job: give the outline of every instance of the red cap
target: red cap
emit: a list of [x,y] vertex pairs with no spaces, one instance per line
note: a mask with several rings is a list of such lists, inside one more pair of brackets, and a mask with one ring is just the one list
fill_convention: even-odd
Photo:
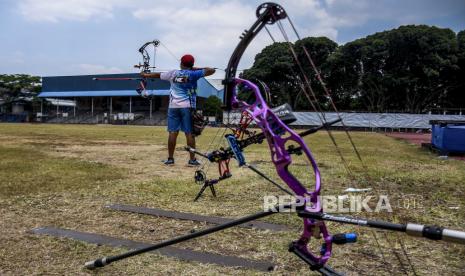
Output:
[[194,64],[195,59],[194,58],[192,55],[188,54],[187,54],[183,56],[182,56],[181,60],[181,64],[187,67],[192,67]]

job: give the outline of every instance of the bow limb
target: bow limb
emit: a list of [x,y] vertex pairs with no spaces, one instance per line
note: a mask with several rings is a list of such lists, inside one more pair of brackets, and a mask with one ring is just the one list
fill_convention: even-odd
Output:
[[285,10],[280,5],[273,3],[263,3],[256,10],[257,19],[253,25],[248,30],[244,31],[239,42],[230,58],[227,66],[225,70],[225,79],[223,80],[224,90],[224,104],[227,110],[231,110],[231,99],[235,85],[234,80],[241,57],[250,43],[261,30],[268,24],[273,24],[277,21],[287,17]]

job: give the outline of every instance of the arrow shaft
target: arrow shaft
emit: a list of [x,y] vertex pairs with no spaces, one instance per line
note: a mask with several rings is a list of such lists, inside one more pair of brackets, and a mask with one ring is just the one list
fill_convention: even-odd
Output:
[[93,80],[101,80],[105,81],[112,80],[123,80],[140,81],[144,79],[142,78],[134,78],[122,77],[120,78],[93,78]]

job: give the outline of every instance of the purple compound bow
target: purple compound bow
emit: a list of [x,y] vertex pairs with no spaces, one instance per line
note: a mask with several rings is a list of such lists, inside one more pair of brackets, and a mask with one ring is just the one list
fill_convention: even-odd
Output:
[[[277,173],[280,177],[296,195],[305,200],[304,207],[307,212],[319,213],[323,212],[322,206],[319,198],[321,187],[321,182],[320,173],[316,162],[302,137],[280,120],[277,115],[273,113],[262,96],[258,87],[250,81],[236,78],[233,86],[243,85],[252,90],[255,96],[255,102],[250,104],[238,99],[238,89],[232,89],[231,104],[234,109],[238,109],[242,112],[246,111],[255,122],[265,136],[270,149],[272,161],[276,168]],[[331,256],[332,239],[323,221],[317,221],[313,219],[303,218],[304,228],[302,235],[297,241],[293,242],[292,249],[298,251],[307,258],[312,261],[313,265],[324,265]],[[314,172],[315,180],[314,191],[310,191],[288,170],[292,163],[292,159],[291,154],[288,149],[291,144],[297,144],[300,149],[311,164]],[[320,239],[320,233],[324,240],[324,250],[320,250],[320,254],[318,255],[308,250],[308,244],[312,236]]]

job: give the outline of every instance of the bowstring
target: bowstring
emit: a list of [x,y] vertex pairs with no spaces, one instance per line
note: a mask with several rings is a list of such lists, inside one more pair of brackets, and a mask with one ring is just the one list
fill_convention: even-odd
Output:
[[[156,55],[157,51],[157,47],[154,43],[153,45],[153,50],[154,48],[153,53],[153,63],[152,67],[154,71],[156,67],[155,68]],[[155,89],[152,87],[151,91],[150,89],[151,95],[148,96],[153,97],[154,93],[153,90]],[[147,85],[148,87],[148,82]],[[150,69],[149,70],[150,72]]]
[[398,240],[402,251],[405,256],[408,263],[412,270],[414,275],[417,276],[417,273],[410,258],[407,253],[406,249],[403,242],[402,243],[402,239],[397,236],[397,240]]
[[[296,53],[291,44],[288,36],[283,27],[281,22],[278,19],[277,24],[283,36],[287,43],[297,65],[302,73],[301,74],[304,78],[305,82],[310,93],[307,92],[303,81],[291,66],[289,68],[292,74],[297,77],[299,87],[305,96],[312,107],[316,112],[317,117],[319,118],[322,124],[327,122],[325,115],[321,106],[311,85],[309,80],[304,72],[303,67],[299,61]],[[344,167],[353,181],[355,181],[355,178],[340,148],[337,143],[335,138],[330,130],[326,128],[327,133],[330,138],[340,157]],[[265,26],[267,32],[273,42],[277,42],[273,36],[267,27]],[[308,160],[305,161],[308,163]]]
[[[346,135],[351,145],[353,150],[361,164],[363,169],[363,173],[368,182],[373,184],[374,183],[372,179],[368,173],[368,167],[364,161],[347,127],[342,119],[339,111],[334,102],[330,92],[322,77],[321,78],[321,73],[316,66],[307,49],[307,48],[302,45],[302,49],[311,65],[312,68],[325,94],[337,116],[341,120],[341,124]],[[397,239],[405,256],[414,274],[416,275],[415,269],[405,249],[404,244],[401,239]],[[300,38],[292,21],[288,16],[289,23],[300,41]],[[397,256],[397,252],[393,252],[401,265],[403,270],[407,273],[400,259],[401,258]],[[378,186],[374,185],[375,191],[379,192]]]
[[177,61],[179,62],[180,60],[165,44],[160,41],[159,44],[163,47],[164,47],[167,52]]
[[[283,36],[287,43],[290,47],[289,48],[300,70],[301,71],[310,94],[307,92],[302,80],[292,67],[289,68],[299,81],[298,82],[300,88],[303,93],[309,102],[311,106],[316,112],[317,117],[318,117],[323,125],[327,120],[322,108],[317,99],[316,94],[310,84],[310,82],[306,75],[300,62],[299,61],[296,53],[292,46],[281,22],[277,20],[277,24]],[[337,144],[336,140],[331,131],[326,127],[328,134],[340,157],[344,167],[349,174],[353,181],[354,179],[353,174],[348,164],[343,155],[341,150]],[[265,28],[270,37],[273,42],[277,42],[276,41],[267,27],[265,25]],[[293,27],[294,31],[296,32],[295,28]],[[312,99],[310,96],[313,96],[313,101]]]
[[[368,174],[368,168],[363,159],[348,130],[348,128],[344,123],[340,114],[326,85],[323,80],[319,71],[305,46],[302,44],[302,48],[315,74],[318,81],[322,87],[327,98],[341,123],[351,145],[353,150],[362,166],[366,179],[371,182],[371,178]],[[304,79],[306,85],[316,104],[311,99],[309,94],[305,88],[304,83],[300,82],[300,88],[310,103],[312,107],[318,113],[322,116],[318,116],[323,124],[327,122],[326,117],[319,103],[308,78],[306,75],[302,65],[299,61],[298,57],[282,24],[278,19],[276,22],[286,42],[289,46],[289,49],[294,58],[297,65]],[[340,149],[336,141],[329,128],[326,128],[327,133],[334,145],[345,167],[352,179],[355,179],[353,174]],[[404,243],[399,238],[398,240],[403,253],[408,261],[410,267],[415,275],[417,274],[409,257],[405,249]],[[373,235],[378,248],[381,252],[384,264],[387,264],[380,244],[375,232],[372,230]],[[407,274],[408,273],[396,251],[391,247],[393,254],[395,255],[399,262],[403,271]],[[288,20],[295,34],[300,41],[301,39],[292,21],[288,16]],[[273,42],[276,42],[270,31],[265,27]],[[375,186],[376,192],[379,188]]]
[[[216,149],[220,144],[222,140],[217,138],[224,136],[227,130],[227,128],[226,127],[222,129],[222,128],[218,127],[213,138],[208,145],[206,151],[207,153],[211,151],[214,145]],[[208,175],[208,172],[211,166],[212,161],[211,163],[209,160],[205,160],[205,162],[202,162],[202,164],[200,168],[201,171],[204,171],[205,175],[209,176]],[[229,120],[229,111],[228,113],[228,122]],[[218,167],[219,165],[221,163],[218,163]],[[220,133],[220,132],[222,130],[221,134]],[[215,140],[219,139],[218,140],[218,141]]]
[[[304,52],[316,76],[318,81],[323,89],[323,90],[333,109],[337,115],[338,119],[340,119],[345,133],[349,140],[353,150],[355,153],[363,168],[368,180],[370,178],[368,174],[368,169],[359,152],[349,132],[347,127],[344,123],[340,114],[327,87],[322,78],[320,72],[316,66],[308,51],[306,47],[302,45],[302,49]],[[408,273],[400,257],[397,253],[392,246],[392,244],[385,234],[385,239],[389,244],[392,252],[398,261],[400,265],[403,272],[407,274]],[[373,236],[377,245],[378,249],[382,252],[381,246],[377,237],[376,233],[372,230]],[[300,41],[300,38],[291,19],[288,18],[290,24],[295,33]],[[384,257],[383,252],[382,255],[384,264],[387,264]],[[407,253],[404,250],[404,254],[407,258],[409,260]],[[401,247],[404,249],[403,244],[399,239],[399,241],[402,245]],[[415,271],[412,265],[411,267],[415,274]],[[296,57],[295,53],[292,54]],[[410,266],[411,264],[410,260],[409,262]],[[338,151],[340,154],[342,152]],[[377,190],[377,187],[374,189]],[[282,29],[282,23],[281,26]]]
[[399,255],[395,250],[391,240],[388,237],[387,233],[385,232],[384,231],[383,235],[388,243],[393,254],[395,256],[399,263],[402,271],[407,275],[408,275],[408,272],[403,263],[402,260]]
[[[304,70],[302,64],[301,64],[289,38],[281,22],[277,20],[277,24],[283,36],[296,63],[303,78],[304,82],[298,76],[296,77],[300,80],[299,84],[301,91],[302,91],[314,110],[315,110],[322,124],[328,123],[327,122],[326,116],[323,110],[311,85],[311,83]],[[329,128],[325,128],[344,166],[352,180],[355,180],[354,175],[348,163],[343,154],[341,149],[337,143],[335,138],[332,132]]]
[[153,51],[153,66],[152,64],[153,69],[157,68],[155,66],[156,55],[157,51],[157,48],[154,44],[153,46],[154,50]]

